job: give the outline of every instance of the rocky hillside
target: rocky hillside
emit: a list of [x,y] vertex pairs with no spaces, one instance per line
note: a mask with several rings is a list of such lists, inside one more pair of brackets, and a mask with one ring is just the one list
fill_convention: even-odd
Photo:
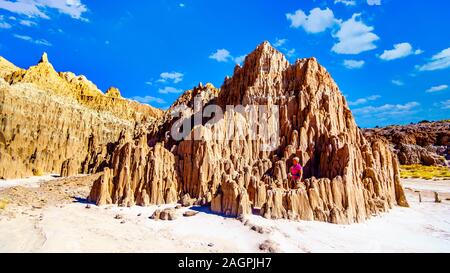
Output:
[[381,138],[390,142],[398,156],[399,160],[402,165],[407,165],[420,164],[428,166],[450,166],[450,121],[426,122],[428,121],[404,126],[391,126],[383,128],[367,129],[363,131],[367,138]]
[[[124,134],[112,153],[111,160],[104,172],[94,184],[88,199],[98,204],[143,205],[168,203],[181,200],[185,204],[197,204],[210,206],[212,211],[230,216],[236,216],[251,213],[254,209],[267,218],[287,218],[295,220],[316,220],[334,223],[350,223],[363,221],[371,216],[388,210],[396,205],[408,206],[400,181],[398,163],[386,140],[379,138],[368,141],[356,124],[348,105],[329,73],[313,58],[297,60],[294,64],[290,64],[285,57],[265,41],[246,57],[243,67],[237,66],[232,77],[226,79],[220,90],[209,87],[201,86],[185,94],[175,105],[184,105],[182,128],[194,125],[181,140],[171,137],[171,128],[178,120],[166,115],[147,129],[140,128],[132,134]],[[289,186],[287,172],[295,155],[300,158],[301,164],[305,167],[306,185]],[[213,105],[218,105],[224,112],[212,121],[200,119],[200,124],[196,123],[196,113]],[[193,94],[200,94],[203,108],[193,107],[191,103]],[[269,133],[269,140],[253,136],[255,129]],[[267,107],[256,115],[253,105],[262,105]],[[240,112],[226,107],[230,106],[242,105]],[[279,112],[270,111],[273,106],[278,106]]]
[[61,173],[65,175],[81,173],[90,173],[103,169],[106,159],[110,157],[111,148],[118,140],[121,134],[128,132],[132,134],[139,124],[151,123],[162,115],[162,111],[139,103],[121,98],[119,89],[111,88],[104,94],[91,82],[83,76],[77,76],[71,72],[57,73],[49,61],[45,53],[38,64],[27,69],[18,68],[3,58],[0,59],[0,178],[15,178],[44,173]]

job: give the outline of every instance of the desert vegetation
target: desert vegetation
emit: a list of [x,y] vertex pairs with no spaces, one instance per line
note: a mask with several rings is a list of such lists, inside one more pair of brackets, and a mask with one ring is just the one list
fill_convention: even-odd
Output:
[[401,166],[401,177],[404,178],[420,178],[430,180],[436,178],[446,178],[450,178],[450,169],[449,167],[439,166],[429,166],[419,165],[415,164],[417,165],[405,165]]

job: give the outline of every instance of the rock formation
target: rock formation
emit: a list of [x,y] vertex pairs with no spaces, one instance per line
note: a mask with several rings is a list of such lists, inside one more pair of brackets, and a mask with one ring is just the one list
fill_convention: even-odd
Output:
[[28,176],[41,173],[58,173],[67,176],[83,173],[93,173],[101,170],[108,165],[111,153],[122,133],[127,132],[133,135],[136,126],[150,122],[161,115],[162,111],[140,103],[121,98],[119,90],[111,88],[105,95],[92,83],[83,76],[77,76],[69,72],[57,73],[49,62],[45,53],[38,64],[26,70],[18,68],[1,57],[0,65],[0,178],[15,178]]
[[450,166],[450,121],[431,122],[425,121],[417,124],[412,124],[404,126],[391,126],[384,128],[364,129],[365,138],[383,138],[390,142],[399,158],[400,164],[405,165],[421,164],[428,166]]
[[[274,219],[315,220],[345,224],[362,221],[375,214],[386,211],[395,205],[408,206],[400,181],[396,155],[392,153],[386,140],[379,138],[368,141],[356,124],[345,100],[329,73],[313,58],[298,60],[291,65],[282,54],[265,41],[246,57],[243,67],[236,66],[233,77],[227,77],[220,91],[209,85],[201,85],[186,93],[160,118],[145,130],[139,129],[134,138],[123,136],[113,152],[109,167],[93,186],[89,199],[97,204],[144,205],[175,202],[187,195],[201,205],[210,205],[212,211],[230,216],[236,216],[251,213],[253,209],[259,210],[262,216]],[[289,188],[287,173],[295,156],[299,157],[304,169],[305,183],[297,188]],[[212,120],[196,115],[214,105],[223,110],[222,115],[215,114]],[[186,131],[182,139],[174,138],[172,128],[183,123],[178,129]],[[172,114],[182,107],[182,118],[177,119]],[[254,105],[264,106],[256,111]],[[264,138],[254,132],[264,133]],[[200,105],[195,104],[196,95]]]

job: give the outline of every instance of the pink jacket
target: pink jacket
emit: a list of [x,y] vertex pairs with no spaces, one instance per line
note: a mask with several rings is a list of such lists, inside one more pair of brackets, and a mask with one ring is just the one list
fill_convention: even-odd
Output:
[[300,164],[298,164],[294,165],[291,169],[291,173],[294,179],[300,179],[301,172],[303,168]]

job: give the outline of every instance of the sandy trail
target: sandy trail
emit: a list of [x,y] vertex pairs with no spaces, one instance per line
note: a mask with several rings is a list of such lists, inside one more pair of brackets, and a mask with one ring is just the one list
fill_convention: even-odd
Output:
[[[450,181],[433,182],[421,180],[405,180],[406,192],[411,208],[395,208],[388,213],[373,218],[364,223],[347,226],[315,222],[294,222],[286,220],[268,220],[255,215],[246,216],[246,224],[238,220],[227,218],[212,214],[202,208],[192,208],[201,212],[194,217],[183,217],[182,213],[188,208],[178,210],[178,218],[174,221],[155,221],[148,218],[158,206],[125,208],[113,206],[99,207],[92,205],[87,206],[84,200],[92,183],[93,177],[79,177],[64,179],[50,179],[46,182],[41,182],[39,187],[13,187],[0,189],[0,199],[7,199],[11,200],[6,209],[0,211],[0,252],[259,252],[259,245],[266,240],[271,240],[279,252],[450,252],[450,202],[444,199],[450,197]],[[433,191],[439,191],[443,200],[440,204],[434,203]],[[414,190],[422,190],[423,202],[418,203],[418,195]],[[253,226],[263,229],[262,233],[252,230]],[[170,207],[175,205],[165,205],[158,208]]]

